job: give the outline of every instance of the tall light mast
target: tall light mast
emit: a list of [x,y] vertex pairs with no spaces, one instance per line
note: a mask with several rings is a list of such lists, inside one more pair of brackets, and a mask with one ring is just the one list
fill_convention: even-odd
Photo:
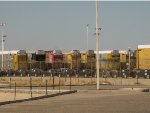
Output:
[[96,0],[96,73],[97,77],[96,75],[97,79],[97,90],[99,90],[99,34],[98,29],[99,31],[98,25],[99,27],[98,23],[99,25],[98,20],[98,0]]
[[88,31],[89,25],[88,23],[86,29],[87,27],[87,52],[88,50]]
[[[1,31],[2,43],[2,63],[1,68],[3,71],[4,67],[4,59],[3,55],[4,47],[4,37],[6,37],[4,34],[3,29],[3,27]],[[6,24],[2,22],[1,24],[0,22],[0,26],[4,27]]]

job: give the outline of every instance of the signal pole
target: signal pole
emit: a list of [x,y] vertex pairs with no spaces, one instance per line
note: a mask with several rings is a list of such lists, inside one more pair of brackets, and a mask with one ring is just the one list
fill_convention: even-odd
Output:
[[98,24],[98,0],[96,0],[96,66],[97,80],[97,90],[99,90],[99,34],[98,29],[99,31]]

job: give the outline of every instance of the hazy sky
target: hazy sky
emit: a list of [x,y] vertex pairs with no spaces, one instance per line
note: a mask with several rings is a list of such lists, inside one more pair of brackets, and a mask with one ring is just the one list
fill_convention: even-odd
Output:
[[[32,50],[42,49],[47,50],[53,49],[70,50],[74,49],[85,50],[86,48],[86,25],[89,24],[89,49],[95,49],[95,35],[93,35],[95,32],[95,1],[74,1],[76,2],[71,1],[51,2],[53,1],[39,2],[35,1],[23,2],[24,1],[16,2],[0,1],[0,22],[6,22],[7,24],[3,31],[7,34],[5,45],[5,50],[21,49]],[[135,2],[127,1],[124,2],[120,1],[115,2],[113,1],[99,1],[99,26],[102,28],[100,38],[100,50],[115,49],[128,49],[128,47],[135,49],[138,44],[150,44],[150,1],[144,2],[139,2],[133,1]]]

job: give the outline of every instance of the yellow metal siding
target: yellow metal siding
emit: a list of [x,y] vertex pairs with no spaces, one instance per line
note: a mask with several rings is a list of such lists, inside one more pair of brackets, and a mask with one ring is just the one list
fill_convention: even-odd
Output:
[[138,68],[141,69],[150,69],[150,48],[145,48],[147,49],[143,49],[137,50],[137,54],[135,55],[137,55],[137,59],[136,62],[137,66],[136,66],[138,70]]
[[87,63],[87,54],[86,53],[82,53],[81,56],[81,63]]
[[121,54],[120,55],[120,62],[125,62],[123,63],[127,62],[126,58],[127,60],[127,55],[123,53]]
[[109,53],[106,55],[106,59],[112,59],[112,55],[113,54]]
[[95,62],[96,58],[95,60],[95,54],[87,54],[87,52],[81,54],[81,58],[82,68],[87,69],[95,69],[96,63],[95,65],[96,60]]
[[27,65],[27,55],[19,55],[15,54],[14,57],[14,69],[15,71],[19,69],[27,69],[28,68]]
[[14,70],[17,70],[18,68],[18,56],[19,55],[15,54],[13,59],[14,61]]
[[80,69],[81,65],[81,57],[79,53],[79,55],[71,54],[67,54],[67,60],[68,68],[73,69]]

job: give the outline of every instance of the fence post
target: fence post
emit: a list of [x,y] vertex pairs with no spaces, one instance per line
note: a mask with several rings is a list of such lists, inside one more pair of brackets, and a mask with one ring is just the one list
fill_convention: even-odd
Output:
[[71,74],[70,76],[70,91],[71,89]]
[[91,78],[91,84],[93,84],[92,81],[92,75]]
[[79,75],[77,79],[78,79],[78,86],[79,84]]
[[50,81],[52,77],[52,73],[50,76]]
[[46,81],[46,96],[47,94],[47,79]]
[[32,77],[30,75],[30,89],[31,99],[32,97]]
[[59,75],[59,93],[60,91],[60,73]]
[[53,78],[53,90],[55,88],[54,83],[55,85],[54,80],[54,75]]
[[138,74],[136,78],[137,78],[137,84],[136,82],[137,86],[139,84],[138,81]]
[[15,89],[14,96],[14,100],[16,100],[16,81],[15,83]]
[[67,73],[65,76],[65,83],[66,81]]
[[10,90],[11,88],[11,76],[10,78]]

